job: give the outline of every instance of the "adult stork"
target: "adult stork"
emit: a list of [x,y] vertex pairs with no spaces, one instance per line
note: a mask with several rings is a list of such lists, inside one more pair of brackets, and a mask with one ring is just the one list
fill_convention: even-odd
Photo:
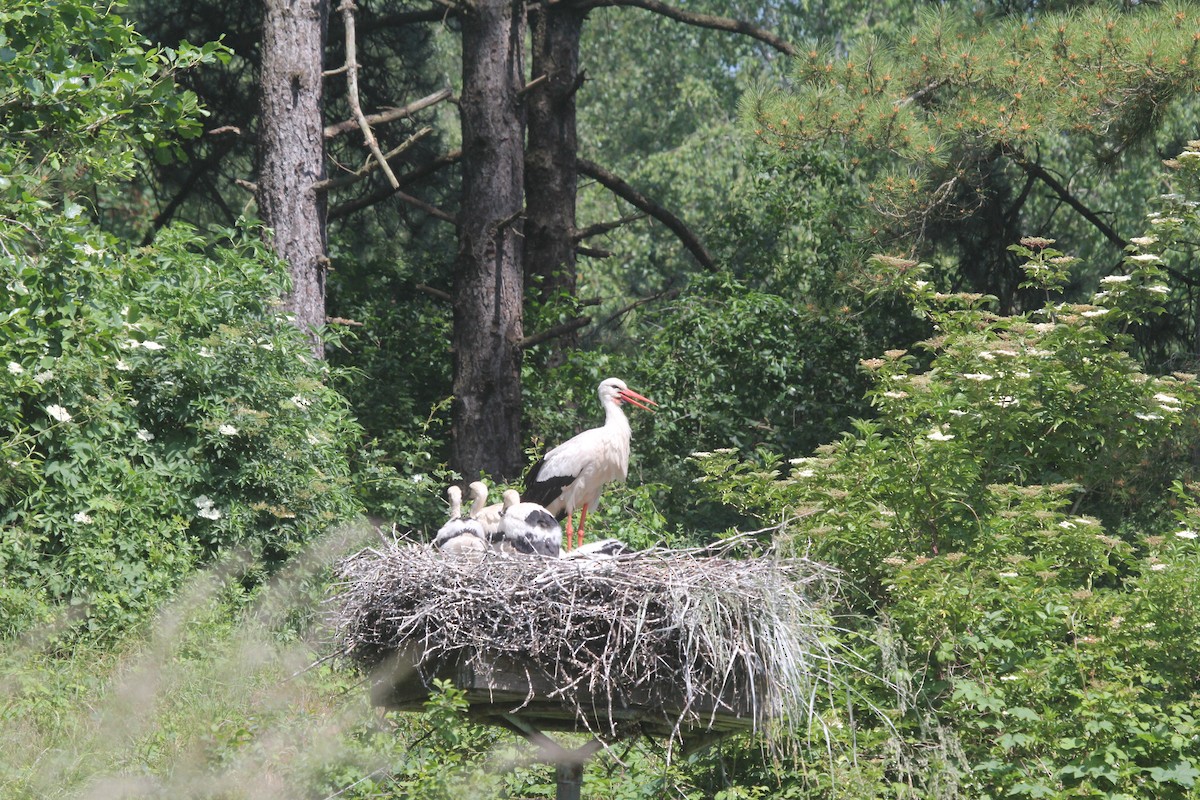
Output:
[[487,542],[482,529],[477,521],[462,515],[462,491],[457,485],[448,487],[446,492],[450,507],[449,520],[438,530],[433,543],[435,549],[450,553],[482,552],[487,549]]
[[500,548],[502,552],[525,554],[537,554],[556,557],[560,555],[563,536],[561,525],[542,505],[530,502],[521,502],[518,491],[510,489],[503,493],[503,514],[501,524],[502,531]]
[[[530,469],[526,476],[525,499],[542,505],[559,520],[566,518],[567,550],[582,544],[587,511],[596,506],[602,487],[609,482],[626,479],[630,452],[631,429],[621,406],[627,403],[646,410],[657,403],[628,388],[621,379],[609,378],[598,384],[598,396],[605,413],[605,424],[583,432],[552,449]],[[572,532],[572,516],[576,509],[580,510],[577,543]]]

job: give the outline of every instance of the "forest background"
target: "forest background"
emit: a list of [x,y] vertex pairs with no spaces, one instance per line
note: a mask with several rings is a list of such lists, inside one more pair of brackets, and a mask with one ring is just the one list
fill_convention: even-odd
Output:
[[[479,474],[515,484],[530,455],[596,421],[595,384],[613,374],[661,403],[660,413],[636,417],[629,485],[609,490],[588,531],[640,545],[696,545],[754,529],[760,549],[827,560],[843,575],[835,613],[845,662],[782,752],[741,737],[685,758],[652,741],[627,742],[588,766],[585,797],[1200,797],[1197,443],[1200,245],[1200,9],[1190,3],[702,3],[607,2],[320,5],[12,0],[0,13],[0,480],[1,792],[6,797],[548,797],[553,771],[527,761],[512,734],[467,723],[453,688],[434,695],[425,714],[380,718],[355,673],[330,660],[326,611],[335,560],[388,534],[422,539],[441,522],[444,485]],[[267,75],[280,9],[312,7],[320,33],[307,67],[318,121],[272,111]],[[309,125],[309,162],[273,178],[271,141],[291,122]],[[315,251],[294,255],[280,205],[310,195]],[[362,141],[361,108],[389,170]],[[479,64],[482,52],[504,54],[503,71]]]

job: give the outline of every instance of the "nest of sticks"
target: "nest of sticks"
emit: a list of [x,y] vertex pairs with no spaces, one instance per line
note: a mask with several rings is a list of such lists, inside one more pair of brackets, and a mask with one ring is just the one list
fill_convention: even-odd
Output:
[[[736,719],[761,732],[774,719],[809,722],[822,686],[829,685],[837,660],[829,611],[837,580],[830,569],[807,559],[764,557],[741,559],[729,557],[737,542],[711,548],[680,550],[652,549],[597,560],[487,554],[477,557],[448,557],[426,546],[401,543],[362,551],[342,563],[334,619],[340,652],[368,674],[402,651],[428,682],[438,666],[453,662],[485,673],[500,659],[521,665],[533,686],[538,675],[554,689],[537,700],[557,703],[587,728],[606,727],[616,734],[615,709],[640,703],[669,714],[671,735],[710,729],[717,718]],[[536,698],[532,687],[525,701],[514,704],[514,714]]]

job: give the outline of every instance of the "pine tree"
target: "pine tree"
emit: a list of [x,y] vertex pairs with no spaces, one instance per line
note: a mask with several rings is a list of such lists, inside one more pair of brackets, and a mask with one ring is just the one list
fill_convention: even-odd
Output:
[[[797,58],[790,92],[762,90],[746,98],[743,111],[752,120],[758,136],[784,151],[840,143],[869,177],[869,196],[879,224],[874,232],[881,241],[903,241],[916,252],[938,235],[991,239],[985,251],[999,254],[1022,234],[1020,213],[1033,192],[1042,193],[1072,209],[1118,250],[1128,237],[1055,170],[1049,154],[1055,149],[1089,153],[1093,172],[1116,161],[1154,132],[1172,103],[1200,90],[1200,10],[1188,4],[1170,3],[1127,11],[1099,8],[1073,13],[985,20],[942,12],[925,13],[910,33],[888,40],[868,39],[840,57],[829,47],[813,47]],[[965,236],[962,227],[947,235],[946,222],[967,219],[977,226]],[[994,281],[982,289],[997,291]]]

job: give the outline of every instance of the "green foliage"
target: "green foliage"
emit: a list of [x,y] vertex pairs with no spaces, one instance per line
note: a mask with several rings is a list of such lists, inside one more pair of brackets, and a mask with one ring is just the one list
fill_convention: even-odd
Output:
[[177,152],[179,138],[200,134],[199,109],[194,94],[177,91],[171,79],[176,71],[225,57],[228,51],[216,41],[197,49],[185,44],[175,49],[148,49],[131,27],[113,13],[112,4],[78,0],[48,3],[31,0],[11,0],[0,13],[0,173],[0,207],[13,214],[13,203],[26,210],[22,216],[96,183],[111,183],[132,177],[142,147],[164,161]]
[[[1168,224],[1151,214],[1155,235],[1135,239],[1123,267],[1087,305],[1059,301],[1069,262],[1047,239],[1027,237],[1018,247],[1030,285],[1047,298],[1041,309],[1006,317],[989,310],[993,297],[937,292],[912,262],[881,258],[879,268],[908,283],[911,299],[935,326],[922,358],[900,350],[864,361],[877,414],[808,458],[747,464],[728,451],[701,457],[702,485],[766,522],[787,518],[782,541],[841,566],[861,587],[854,604],[863,614],[884,619],[910,651],[905,670],[949,740],[931,741],[929,721],[913,710],[895,710],[898,729],[914,752],[940,746],[960,764],[959,789],[969,797],[1191,797],[1200,771],[1193,658],[1200,620],[1186,602],[1200,577],[1196,547],[1195,453],[1200,386],[1193,375],[1149,376],[1130,358],[1130,329],[1159,313],[1166,290],[1161,263],[1177,241],[1195,240],[1197,218],[1181,215]],[[1194,145],[1174,164],[1180,208],[1200,196],[1200,158]],[[920,793],[935,793],[923,775],[913,772]]]
[[[1190,102],[1198,74],[1195,6],[1186,3],[1138,4],[1118,8],[1092,4],[1069,13],[1049,13],[1049,6],[996,3],[958,10],[951,4],[923,10],[913,26],[845,44],[841,36],[810,47],[796,60],[793,85],[783,89],[765,83],[743,97],[743,116],[759,138],[782,153],[803,158],[834,147],[849,165],[872,212],[854,238],[873,241],[874,250],[903,251],[933,263],[947,284],[997,295],[1003,313],[1035,307],[1041,299],[1020,289],[1021,263],[1003,248],[1030,230],[1053,229],[1068,251],[1087,258],[1068,287],[1070,298],[1086,297],[1114,262],[1158,193],[1161,153],[1175,151],[1196,129],[1196,105]],[[1163,365],[1195,342],[1195,301],[1180,285],[1174,295],[1181,314],[1161,317],[1144,330],[1143,345]],[[1180,257],[1187,287],[1195,280],[1193,261]]]
[[950,11],[930,12],[913,31],[893,41],[869,40],[842,59],[829,49],[814,47],[796,62],[796,91],[786,96],[758,93],[747,99],[745,109],[760,127],[760,135],[785,147],[843,136],[868,149],[873,161],[901,160],[916,165],[929,176],[913,180],[901,169],[886,173],[874,184],[880,205],[901,212],[922,201],[921,195],[938,185],[936,167],[960,168],[963,149],[975,152],[994,147],[1020,152],[1052,133],[1067,132],[1091,139],[1097,147],[1119,151],[1153,128],[1163,105],[1191,89],[1198,72],[1195,9],[1186,4],[1167,4],[1124,14],[1097,7],[1078,14],[1046,14],[1032,19],[1023,15],[983,25]]
[[154,246],[139,250],[101,232],[88,222],[80,191],[128,179],[143,147],[168,155],[177,141],[198,131],[196,98],[172,86],[173,71],[217,57],[222,47],[149,50],[120,19],[89,2],[17,3],[0,12],[0,56],[7,64],[0,81],[0,158],[6,166],[0,192],[0,280],[8,300],[0,316],[0,528],[0,632],[10,636],[48,615],[49,604],[64,604],[67,623],[82,619],[92,633],[113,637],[144,617],[198,563],[230,549],[250,554],[271,569],[317,533],[357,512],[346,454],[359,432],[341,398],[325,386],[328,368],[309,359],[303,339],[279,313],[274,300],[286,289],[286,272],[254,231],[218,231],[209,240],[184,227],[164,231]]
[[[358,433],[341,398],[324,386],[325,368],[307,357],[303,340],[271,303],[284,286],[285,272],[254,233],[227,232],[223,241],[207,244],[185,228],[166,231],[154,248],[133,252],[87,228],[63,223],[41,233],[42,253],[0,260],[0,277],[16,299],[0,324],[0,381],[7,399],[0,418],[0,490],[6,546],[4,576],[6,590],[16,585],[48,598],[87,604],[89,626],[115,632],[149,609],[197,561],[228,547],[246,548],[270,564],[284,559],[299,543],[359,509],[352,495],[346,452]],[[16,625],[5,608],[5,628]]]

